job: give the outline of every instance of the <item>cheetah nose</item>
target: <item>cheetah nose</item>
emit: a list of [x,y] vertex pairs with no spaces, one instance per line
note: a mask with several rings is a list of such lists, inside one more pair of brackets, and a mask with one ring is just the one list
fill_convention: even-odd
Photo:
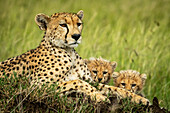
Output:
[[80,37],[82,35],[78,34],[73,34],[72,37],[74,39],[77,41]]
[[103,78],[98,78],[99,83],[102,79]]

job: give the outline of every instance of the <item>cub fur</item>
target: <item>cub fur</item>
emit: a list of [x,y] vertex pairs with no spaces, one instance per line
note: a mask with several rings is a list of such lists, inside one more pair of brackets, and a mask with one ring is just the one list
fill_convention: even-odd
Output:
[[122,70],[119,72],[114,72],[112,78],[113,76],[114,81],[114,85],[117,87],[123,88],[128,90],[129,91],[133,92],[137,94],[141,94],[142,96],[141,92],[145,83],[145,82],[147,78],[146,74],[141,74],[138,72],[134,70]]
[[92,78],[93,78],[93,81],[103,83],[105,84],[109,82],[114,71],[117,65],[117,63],[115,61],[111,62],[100,57],[101,58],[92,58],[94,57],[90,58],[89,60],[85,59],[84,61],[85,61],[87,65],[89,70],[90,70]]

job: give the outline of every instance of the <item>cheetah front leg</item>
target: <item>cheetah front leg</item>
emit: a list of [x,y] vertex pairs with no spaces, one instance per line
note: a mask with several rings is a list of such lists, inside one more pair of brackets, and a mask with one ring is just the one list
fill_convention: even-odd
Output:
[[141,96],[131,92],[124,89],[113,86],[105,85],[100,83],[97,87],[101,92],[101,93],[106,95],[111,94],[115,94],[121,98],[125,98],[130,97],[132,102],[141,103],[145,104],[143,105],[148,105],[149,104],[149,100],[143,97],[141,97]]
[[107,100],[107,97],[103,95],[99,92],[98,92],[96,88],[92,86],[88,83],[79,79],[77,80],[73,80],[64,82],[58,85],[57,89],[57,93],[58,92],[62,95],[69,94],[73,92],[79,92],[84,94],[88,96],[90,96],[91,100],[94,100],[98,102],[105,101],[110,102],[108,98]]

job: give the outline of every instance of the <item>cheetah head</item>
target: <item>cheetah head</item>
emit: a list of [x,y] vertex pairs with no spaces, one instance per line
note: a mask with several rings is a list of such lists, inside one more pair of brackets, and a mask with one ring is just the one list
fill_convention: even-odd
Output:
[[37,25],[38,25],[40,29],[45,31],[45,36],[46,40],[50,42],[53,46],[62,47],[69,47],[74,48],[72,47],[77,47],[81,42],[82,36],[81,38],[82,27],[83,11],[81,10],[77,13],[56,13],[52,15],[50,17],[44,14],[37,14],[35,18],[35,21]]
[[146,78],[147,78],[146,74],[141,74],[138,72],[134,70],[123,70],[119,72],[114,72],[112,78],[113,76],[114,81],[114,85],[117,87],[123,88],[135,93],[140,93],[140,92],[142,89],[145,83]]

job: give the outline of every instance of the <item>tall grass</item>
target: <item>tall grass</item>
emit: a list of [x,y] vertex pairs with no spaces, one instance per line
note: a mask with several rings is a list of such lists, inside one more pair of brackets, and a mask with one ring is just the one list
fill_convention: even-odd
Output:
[[[84,18],[83,41],[76,49],[82,58],[97,57],[102,56],[103,58],[108,59],[113,61],[117,61],[118,65],[116,71],[124,69],[134,69],[147,74],[148,76],[144,90],[146,97],[151,100],[155,95],[160,101],[161,106],[168,108],[170,107],[170,75],[169,77],[170,69],[170,14],[169,16],[170,8],[170,1],[168,0],[121,0],[97,0],[99,1],[91,0],[29,0],[0,0],[0,8],[1,6],[0,15],[0,62],[10,57],[16,56],[27,51],[28,50],[37,47],[41,40],[43,35],[43,32],[39,30],[34,21],[35,15],[39,13],[44,13],[50,15],[56,12],[77,12],[81,9],[84,10]],[[114,83],[110,83],[111,85]]]

